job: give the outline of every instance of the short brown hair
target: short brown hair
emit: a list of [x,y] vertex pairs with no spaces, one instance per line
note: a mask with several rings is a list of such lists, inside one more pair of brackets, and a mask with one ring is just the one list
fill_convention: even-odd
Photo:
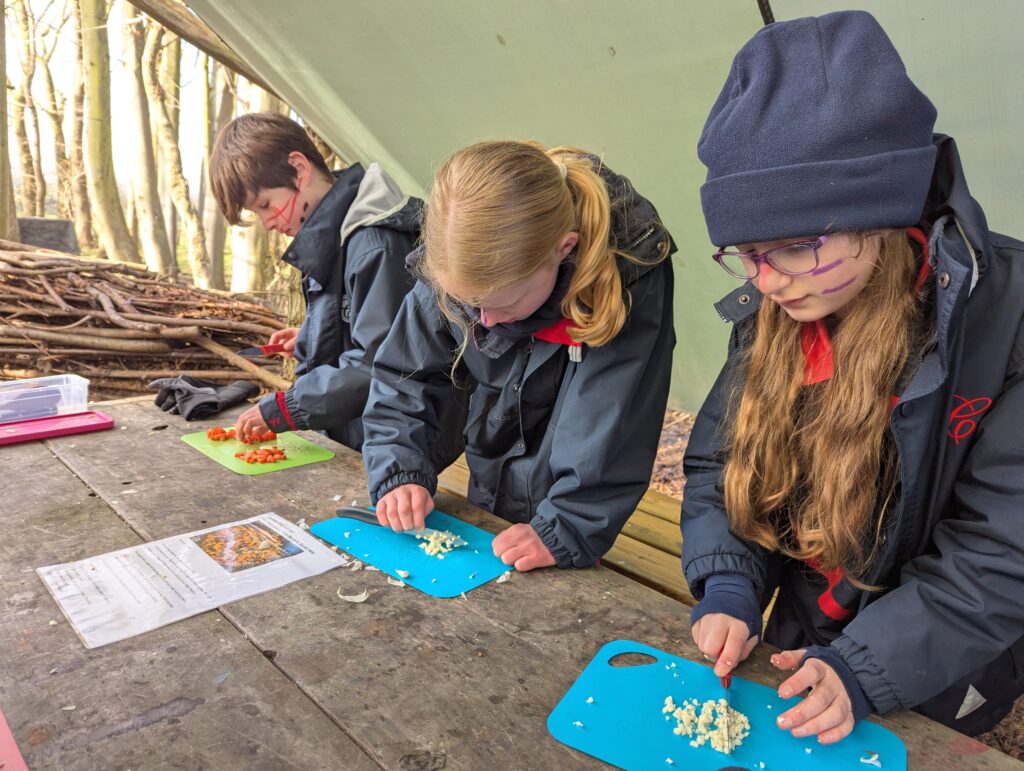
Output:
[[209,175],[212,190],[222,212],[230,224],[237,225],[241,223],[240,212],[249,197],[262,189],[279,187],[296,188],[296,170],[287,162],[290,152],[301,152],[313,166],[331,179],[331,172],[322,155],[301,125],[280,114],[266,112],[243,115],[233,120],[219,132],[211,155]]

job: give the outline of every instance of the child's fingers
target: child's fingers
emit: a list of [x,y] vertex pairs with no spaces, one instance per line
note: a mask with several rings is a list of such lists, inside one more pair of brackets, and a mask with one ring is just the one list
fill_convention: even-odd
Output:
[[796,670],[800,664],[806,651],[803,649],[796,651],[785,651],[772,655],[770,659],[771,663],[777,668],[785,670]]
[[852,713],[846,715],[846,718],[837,727],[819,734],[818,739],[823,744],[832,744],[839,741],[845,737],[853,730],[855,723]]
[[740,658],[740,661],[746,660],[759,642],[760,638],[756,636],[748,639],[744,645]]
[[836,728],[844,722],[849,713],[841,704],[839,700],[833,700],[816,716],[808,719],[801,725],[793,729],[792,734],[798,738],[820,734],[825,731]]
[[715,674],[720,677],[728,675],[737,664],[744,645],[749,636],[747,626],[741,622],[736,624],[730,623],[728,627],[728,631],[726,640],[714,668]]
[[517,561],[531,554],[531,551],[527,545],[518,544],[513,546],[499,556],[501,560],[505,565],[515,565]]
[[378,501],[375,508],[375,513],[381,527],[390,527],[388,514],[390,506],[390,499],[389,495],[386,495]]
[[402,532],[413,529],[415,525],[415,519],[412,496],[409,490],[401,488],[397,491],[398,497],[399,532]]
[[716,661],[725,643],[728,632],[728,626],[722,622],[722,618],[714,618],[708,616],[704,618],[710,623],[705,625],[704,636],[699,646],[702,652],[709,661]]
[[518,559],[514,563],[515,569],[519,572],[526,572],[544,566],[543,556],[535,553],[532,553]]
[[780,685],[778,691],[780,698],[786,699],[796,695],[818,683],[825,675],[819,659],[808,659],[798,671]]

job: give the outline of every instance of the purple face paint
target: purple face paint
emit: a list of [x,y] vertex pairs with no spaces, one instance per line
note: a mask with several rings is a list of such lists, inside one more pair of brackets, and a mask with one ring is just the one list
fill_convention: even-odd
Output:
[[845,262],[845,258],[840,258],[835,261],[819,267],[812,271],[811,274],[817,276],[828,272]]
[[855,276],[844,282],[839,285],[822,291],[822,295],[838,292],[848,287],[856,281],[857,277]]

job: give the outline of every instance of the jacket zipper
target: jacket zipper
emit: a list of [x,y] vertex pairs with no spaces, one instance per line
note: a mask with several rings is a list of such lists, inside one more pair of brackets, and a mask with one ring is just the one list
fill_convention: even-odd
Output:
[[625,251],[630,252],[649,238],[657,230],[657,226],[651,226],[648,230],[628,245]]

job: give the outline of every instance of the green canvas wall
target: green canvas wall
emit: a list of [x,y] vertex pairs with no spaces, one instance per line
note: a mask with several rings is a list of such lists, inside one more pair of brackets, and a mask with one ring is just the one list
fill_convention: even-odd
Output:
[[[677,241],[676,346],[671,404],[692,410],[698,409],[722,362],[728,332],[711,305],[735,284],[712,263],[699,203],[699,187],[705,176],[694,150],[706,115],[722,84],[735,51],[762,25],[754,0],[520,0],[514,4],[479,0],[396,0],[280,3],[267,0],[189,0],[189,5],[347,159],[381,162],[409,192],[422,195],[438,162],[460,146],[483,139],[511,137],[577,145],[603,154],[608,165],[630,177],[641,192],[654,201]],[[1007,194],[1009,177],[1020,177],[1022,155],[1009,138],[1024,117],[1019,77],[1011,78],[1013,31],[1021,31],[1024,5],[1008,0],[982,0],[969,4],[932,0],[867,2],[891,33],[913,74],[939,106],[941,127],[961,138],[975,194],[990,207],[993,222],[1012,232],[1022,193]],[[772,4],[778,19],[833,10],[837,4],[807,0],[775,0]]]

